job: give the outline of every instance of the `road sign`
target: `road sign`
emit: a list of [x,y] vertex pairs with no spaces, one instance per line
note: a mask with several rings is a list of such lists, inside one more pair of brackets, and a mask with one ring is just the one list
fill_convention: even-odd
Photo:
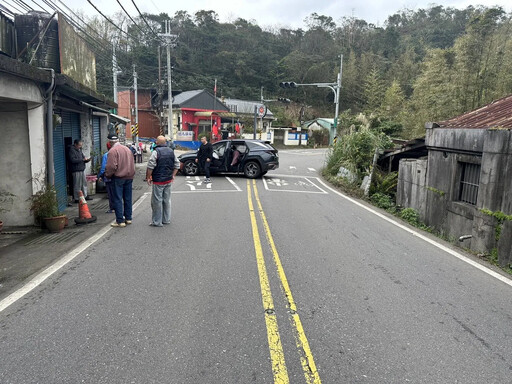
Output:
[[262,105],[258,107],[257,113],[259,118],[263,118],[267,113],[267,109],[266,106]]

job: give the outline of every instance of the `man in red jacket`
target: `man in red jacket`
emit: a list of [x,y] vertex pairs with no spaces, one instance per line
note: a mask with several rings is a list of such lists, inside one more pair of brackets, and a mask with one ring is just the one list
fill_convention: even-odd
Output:
[[105,170],[105,176],[112,179],[113,199],[113,204],[116,216],[116,222],[111,224],[114,227],[124,227],[128,224],[132,224],[132,187],[135,170],[134,158],[131,150],[125,146],[120,144],[117,136],[109,134],[108,138],[112,146],[109,153]]

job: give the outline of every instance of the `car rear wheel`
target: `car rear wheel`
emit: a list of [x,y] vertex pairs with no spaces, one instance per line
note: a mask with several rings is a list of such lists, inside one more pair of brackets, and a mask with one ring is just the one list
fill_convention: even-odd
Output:
[[261,169],[260,165],[256,162],[252,161],[245,163],[244,170],[244,175],[248,178],[255,179],[253,178],[258,178],[261,174]]
[[183,169],[183,173],[188,176],[194,176],[198,175],[199,169],[197,163],[196,164],[194,160],[188,160],[184,162]]

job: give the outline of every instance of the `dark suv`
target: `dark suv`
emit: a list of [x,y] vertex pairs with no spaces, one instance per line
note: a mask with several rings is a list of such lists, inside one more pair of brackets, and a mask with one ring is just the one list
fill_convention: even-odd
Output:
[[[249,178],[257,178],[267,173],[267,171],[279,168],[279,158],[277,149],[271,146],[268,141],[239,139],[232,140],[224,140],[213,143],[213,160],[210,169],[212,173],[217,172],[242,173]],[[179,156],[181,172],[185,175],[192,176],[198,175],[202,170],[199,165],[195,162],[197,151],[188,152]]]

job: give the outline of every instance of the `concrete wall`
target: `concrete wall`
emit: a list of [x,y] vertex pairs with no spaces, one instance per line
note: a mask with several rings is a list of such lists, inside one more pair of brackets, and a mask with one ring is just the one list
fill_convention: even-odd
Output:
[[[495,234],[497,222],[495,218],[482,212],[482,210],[512,214],[512,177],[512,133],[506,129],[487,130],[481,129],[455,129],[436,128],[427,130],[426,143],[429,149],[426,187],[426,207],[424,221],[446,235],[457,238],[463,235],[472,235],[472,239],[464,241],[463,245],[479,252],[488,252],[498,246]],[[461,162],[479,164],[481,168],[479,189],[476,206],[458,201],[461,175]],[[402,185],[398,193],[408,193]]]
[[[86,158],[90,157],[93,149],[92,136],[93,135],[92,130],[92,111],[88,111],[90,112],[80,113],[80,119],[81,139],[83,142],[82,152]],[[91,169],[92,161],[86,164],[85,174],[87,175],[91,173]]]
[[502,212],[508,215],[512,214],[512,198],[511,194],[512,188],[512,135],[510,130],[502,129],[496,130],[487,130],[483,135],[485,139],[482,158],[479,192],[475,215],[473,225],[471,248],[480,251],[487,251],[498,246],[495,236],[495,229],[497,222],[494,218],[482,212],[482,210],[488,210],[492,212]]
[[20,102],[2,102],[0,105],[0,118],[2,122],[0,126],[0,132],[2,139],[2,147],[9,150],[3,150],[0,165],[0,191],[4,192],[8,192],[16,196],[6,200],[4,195],[2,206],[8,211],[1,213],[2,220],[7,226],[28,224],[34,221],[30,216],[28,198],[32,195],[32,191],[29,143],[29,135],[27,109],[27,104]]
[[425,221],[426,207],[426,203],[427,159],[402,159],[399,163],[399,170],[397,192],[397,205],[415,209],[419,214],[422,221]]
[[0,189],[5,190],[15,195],[13,199],[8,202],[7,212],[0,212],[0,218],[7,226],[20,225],[29,225],[33,223],[33,218],[30,214],[29,208],[30,204],[27,200],[40,188],[41,184],[36,181],[33,175],[41,175],[43,184],[46,170],[44,118],[45,120],[45,105],[39,88],[34,82],[6,74],[0,73],[0,121],[0,132],[2,139],[2,147],[5,149],[0,152]]

